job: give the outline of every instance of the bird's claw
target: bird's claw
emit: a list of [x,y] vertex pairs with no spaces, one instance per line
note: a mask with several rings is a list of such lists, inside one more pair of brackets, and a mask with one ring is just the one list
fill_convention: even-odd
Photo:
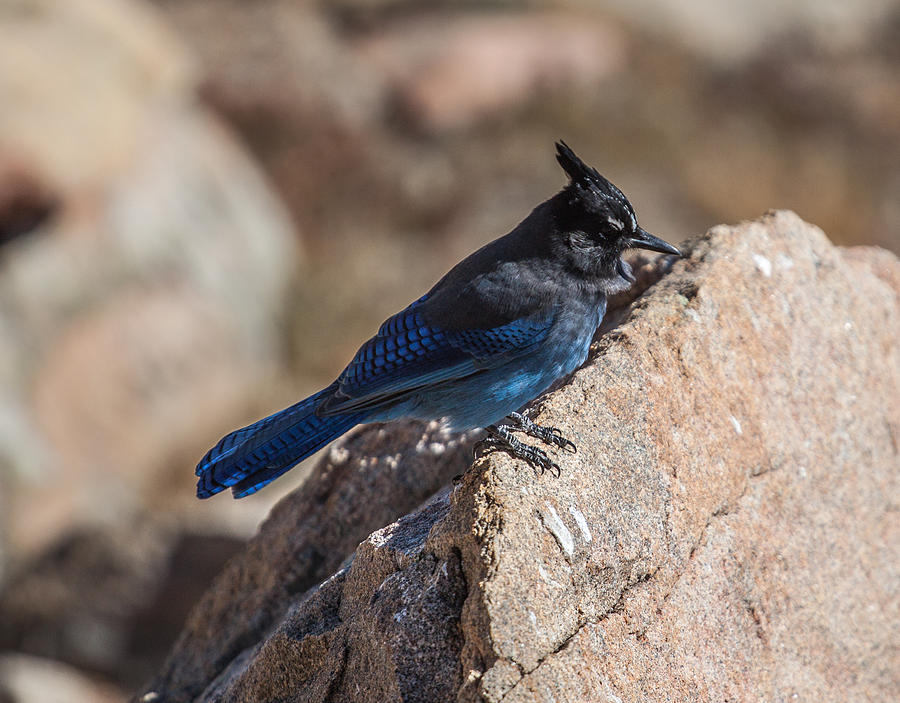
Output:
[[546,443],[554,445],[564,450],[573,454],[577,452],[577,448],[575,444],[564,436],[559,428],[548,426],[533,425],[539,432],[533,433],[529,432],[530,435],[540,439]]
[[[558,479],[561,475],[561,467],[548,456],[546,452],[539,448],[525,443],[513,436],[512,432],[517,430],[528,431],[523,428],[504,425],[487,427],[490,436],[486,439],[488,446],[504,449],[515,457],[523,460],[540,469],[542,474],[549,469]],[[558,431],[554,432],[547,432],[548,437],[557,437],[557,441],[549,440],[539,437],[543,440],[563,448],[572,443],[565,439]],[[548,431],[554,428],[543,428],[532,423],[532,427]]]
[[523,444],[524,450],[520,453],[513,452],[519,457],[523,459],[540,469],[541,474],[548,470],[555,474],[556,478],[561,477],[561,467],[554,461],[541,449],[527,444]]
[[507,426],[511,431],[521,431],[544,442],[558,447],[573,454],[577,452],[577,448],[575,444],[564,436],[561,429],[554,426],[543,426],[535,423],[521,413],[512,413],[508,416],[514,420],[516,424]]

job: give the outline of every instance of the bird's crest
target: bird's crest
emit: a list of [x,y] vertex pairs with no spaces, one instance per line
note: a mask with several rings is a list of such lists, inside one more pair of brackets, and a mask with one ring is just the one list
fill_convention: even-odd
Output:
[[556,144],[558,162],[569,176],[572,182],[606,181],[595,169],[585,164],[572,150],[564,141],[560,140]]
[[570,178],[569,191],[574,198],[590,211],[613,214],[621,219],[621,215],[625,215],[629,219],[633,229],[636,225],[633,209],[625,196],[617,187],[580,159],[564,141],[560,140],[556,144],[558,162]]

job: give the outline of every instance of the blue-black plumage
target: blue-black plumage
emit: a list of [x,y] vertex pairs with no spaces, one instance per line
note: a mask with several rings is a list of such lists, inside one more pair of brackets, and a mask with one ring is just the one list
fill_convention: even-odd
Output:
[[[513,231],[476,251],[449,271],[428,293],[383,323],[376,335],[365,343],[333,384],[297,404],[223,437],[197,465],[197,496],[204,499],[230,487],[237,498],[252,494],[357,424],[406,418],[443,420],[456,431],[483,427],[510,451],[544,468],[557,467],[542,450],[513,438],[512,431],[523,431],[559,447],[575,447],[556,430],[533,424],[515,412],[585,362],[591,340],[605,312],[607,295],[627,288],[634,279],[621,253],[632,247],[678,255],[676,248],[639,227],[632,206],[618,188],[580,160],[564,142],[558,142],[557,159],[571,180],[563,190],[537,207]],[[513,424],[497,424],[511,415]]]

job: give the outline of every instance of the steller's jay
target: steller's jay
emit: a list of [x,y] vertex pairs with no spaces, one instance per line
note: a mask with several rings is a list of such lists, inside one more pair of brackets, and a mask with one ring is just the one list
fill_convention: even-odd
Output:
[[[482,427],[509,452],[544,469],[559,467],[539,448],[521,442],[511,433],[520,431],[563,449],[576,449],[556,428],[538,426],[516,411],[585,362],[593,335],[605,313],[607,295],[627,288],[634,280],[629,266],[620,256],[627,249],[635,247],[679,256],[678,249],[638,227],[633,208],[622,192],[594,169],[584,164],[564,142],[557,142],[557,159],[571,180],[563,190],[538,206],[510,233],[482,247],[450,270],[429,292],[383,323],[375,336],[365,342],[337,379],[330,386],[290,407],[225,436],[203,458],[196,468],[198,497],[207,498],[230,486],[235,498],[249,496],[357,424],[402,418],[443,419],[452,430],[465,430]],[[512,423],[499,424],[507,416]]]

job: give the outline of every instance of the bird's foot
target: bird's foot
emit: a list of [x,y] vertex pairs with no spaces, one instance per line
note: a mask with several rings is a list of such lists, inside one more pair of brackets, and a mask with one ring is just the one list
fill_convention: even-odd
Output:
[[548,444],[554,445],[568,452],[577,453],[577,448],[575,444],[564,436],[559,428],[555,427],[538,425],[521,413],[514,412],[508,415],[516,424],[503,426],[512,431],[521,431]]
[[542,473],[548,470],[555,473],[558,478],[561,474],[561,470],[558,464],[551,459],[544,451],[536,447],[526,444],[518,439],[513,434],[513,429],[506,425],[493,425],[486,428],[489,435],[486,441],[492,445],[506,450],[515,457],[524,460],[540,469]]

